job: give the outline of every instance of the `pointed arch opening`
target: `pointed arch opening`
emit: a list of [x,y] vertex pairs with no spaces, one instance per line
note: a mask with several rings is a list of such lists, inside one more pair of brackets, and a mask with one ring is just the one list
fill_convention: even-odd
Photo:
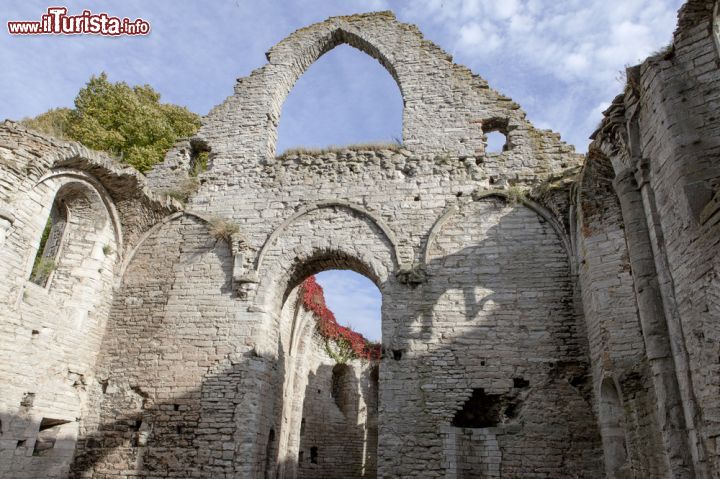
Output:
[[398,148],[402,143],[403,119],[403,96],[392,66],[382,60],[382,56],[368,45],[359,48],[359,41],[351,42],[338,31],[329,51],[323,55],[303,72],[283,102],[278,126],[276,150],[281,156],[298,152],[318,152],[339,147],[367,147]]

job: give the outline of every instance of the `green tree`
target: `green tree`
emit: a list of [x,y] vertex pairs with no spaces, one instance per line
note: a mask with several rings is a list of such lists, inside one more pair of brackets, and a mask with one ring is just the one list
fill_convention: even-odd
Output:
[[60,108],[51,110],[32,119],[22,120],[27,126],[61,138],[78,141],[91,148],[108,152],[119,157],[121,161],[134,167],[142,172],[146,172],[154,165],[162,161],[166,152],[179,138],[193,135],[201,125],[199,116],[180,106],[160,103],[160,94],[148,85],[129,86],[126,82],[111,83],[105,74],[93,76],[75,98],[74,109]]

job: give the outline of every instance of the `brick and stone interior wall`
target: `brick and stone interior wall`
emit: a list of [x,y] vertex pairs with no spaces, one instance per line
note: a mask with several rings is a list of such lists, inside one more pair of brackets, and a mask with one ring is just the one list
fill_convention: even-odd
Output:
[[[585,159],[553,133],[534,129],[520,108],[389,13],[336,17],[296,32],[268,52],[268,64],[238,82],[235,93],[209,114],[196,138],[181,141],[147,179],[157,191],[170,191],[185,182],[197,151],[210,151],[210,168],[198,177],[199,188],[184,206],[149,191],[142,176],[78,145],[45,138],[7,121],[0,128],[0,277],[0,374],[0,474],[12,477],[372,477],[546,477],[714,477],[720,468],[718,224],[718,54],[714,2],[691,0],[683,7],[672,47],[630,70],[628,87],[611,105]],[[402,146],[275,154],[277,122],[282,103],[296,80],[314,60],[342,42],[376,57],[398,83],[405,101]],[[383,356],[378,367],[353,363],[337,369],[315,338],[312,317],[297,306],[297,286],[307,276],[330,268],[353,269],[374,281],[382,293]],[[54,207],[58,227],[45,254],[57,258],[57,267],[41,285],[29,280],[44,224]],[[504,152],[486,153],[484,135],[494,129],[507,136]],[[216,233],[220,224],[236,225],[225,239]]]
[[355,360],[347,364],[331,364],[326,360],[309,376],[303,406],[297,472],[297,478],[377,477],[377,374],[372,365]]
[[[466,204],[443,224],[429,249],[428,282],[417,289],[417,305],[403,305],[413,309],[413,320],[399,332],[403,347],[381,367],[381,445],[391,443],[386,424],[403,433],[400,440],[393,441],[392,453],[379,458],[385,468],[394,460],[415,471],[449,469],[460,477],[472,477],[493,463],[496,473],[508,476],[554,477],[579,471],[587,478],[601,475],[599,437],[590,405],[592,400],[585,343],[579,317],[575,314],[567,253],[550,224],[528,208],[494,196]],[[418,455],[407,445],[411,438],[423,438],[426,445],[444,448],[445,459],[430,454]],[[385,391],[392,394],[392,411],[383,416]],[[399,426],[402,416],[409,415],[420,419]],[[467,428],[482,429],[475,436],[464,433]],[[492,457],[485,463],[472,465],[482,456]],[[443,443],[437,431],[447,431]],[[414,388],[423,392],[420,396],[413,393]]]
[[592,380],[596,409],[604,444],[606,471],[617,475],[624,474],[630,477],[662,477],[667,475],[667,467],[655,413],[655,392],[648,367],[643,337],[638,316],[632,274],[620,204],[612,184],[614,173],[609,161],[600,155],[589,155],[579,181],[577,204],[577,245],[580,262],[579,279],[592,361]]

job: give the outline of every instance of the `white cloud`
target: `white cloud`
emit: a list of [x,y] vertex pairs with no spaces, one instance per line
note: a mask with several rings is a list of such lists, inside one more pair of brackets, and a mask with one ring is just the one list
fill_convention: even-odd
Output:
[[[0,35],[0,58],[7,67],[0,72],[0,86],[5,93],[0,99],[0,116],[15,118],[37,114],[54,106],[71,104],[76,91],[91,75],[105,69],[113,80],[150,84],[163,94],[163,100],[186,105],[202,115],[232,92],[233,80],[264,64],[264,52],[294,30],[331,16],[374,10],[393,9],[401,21],[417,23],[425,35],[489,81],[492,86],[517,100],[534,123],[552,128],[583,150],[596,120],[590,120],[597,105],[619,93],[618,73],[668,43],[675,27],[676,12],[683,0],[454,0],[346,0],[340,3],[323,0],[294,0],[254,3],[247,0],[219,0],[208,6],[189,1],[159,0],[150,3],[139,0],[113,0],[103,3],[103,12],[148,18],[154,27],[151,36],[141,39],[77,38],[15,38]],[[48,6],[38,1],[10,0],[3,9],[8,19],[34,19]],[[340,143],[350,124],[326,130],[330,136],[338,132]],[[71,12],[83,8],[83,0],[67,0]],[[359,75],[359,80],[367,79],[370,90],[381,85],[370,76]],[[348,78],[347,66],[337,62],[338,76]],[[382,106],[367,105],[365,111],[384,111]],[[326,88],[319,84],[316,98],[321,99]],[[381,126],[384,117],[380,113],[372,121]],[[320,130],[305,121],[304,130]],[[346,97],[347,105],[364,102]],[[323,103],[308,97],[304,103]]]
[[494,30],[493,26],[488,23],[481,24],[477,23],[473,23],[462,26],[459,31],[459,45],[465,48],[476,49],[481,49],[487,52],[495,50],[501,43],[501,38]]
[[401,8],[403,18],[425,26],[432,25],[434,38],[445,38],[450,41],[442,46],[451,51],[459,62],[467,64],[481,75],[497,78],[517,87],[521,98],[533,96],[538,88],[556,93],[546,93],[545,104],[539,100],[536,110],[528,113],[535,122],[552,125],[556,131],[561,125],[557,118],[549,118],[546,112],[557,110],[557,105],[548,103],[566,102],[563,90],[572,90],[580,102],[570,109],[581,118],[566,133],[582,150],[587,143],[586,136],[591,132],[578,130],[579,126],[586,127],[593,108],[603,99],[610,99],[620,88],[616,77],[628,65],[635,64],[669,42],[676,23],[676,13],[683,0],[571,0],[559,2],[545,0],[503,1],[480,0],[470,1],[451,0],[443,1],[418,0]]

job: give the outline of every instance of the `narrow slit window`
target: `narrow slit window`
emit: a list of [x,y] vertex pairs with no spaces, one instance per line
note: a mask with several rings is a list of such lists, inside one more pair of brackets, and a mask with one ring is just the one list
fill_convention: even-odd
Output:
[[67,219],[66,210],[58,201],[54,202],[48,219],[42,233],[40,242],[30,277],[31,281],[41,286],[46,286],[52,274],[57,266],[57,260]]

